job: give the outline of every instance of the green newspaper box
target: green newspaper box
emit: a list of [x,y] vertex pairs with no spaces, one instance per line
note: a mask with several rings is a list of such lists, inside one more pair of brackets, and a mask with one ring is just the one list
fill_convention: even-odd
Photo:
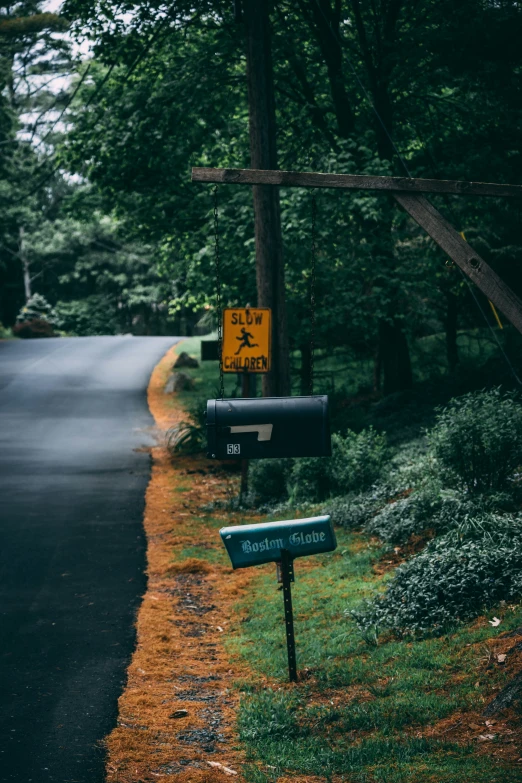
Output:
[[234,569],[259,565],[271,562],[281,562],[283,550],[287,552],[291,559],[335,550],[337,545],[333,525],[328,515],[303,519],[225,527],[220,530],[220,534],[228,553]]

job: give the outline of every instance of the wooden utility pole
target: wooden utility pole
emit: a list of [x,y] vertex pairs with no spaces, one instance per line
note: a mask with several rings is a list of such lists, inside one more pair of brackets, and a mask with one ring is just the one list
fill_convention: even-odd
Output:
[[[263,378],[263,396],[284,396],[290,393],[289,349],[285,299],[285,286],[280,211],[279,189],[262,184],[253,186],[258,306],[272,308],[272,368]],[[244,20],[245,24],[251,165],[253,169],[277,169],[276,128],[268,0],[244,0]]]

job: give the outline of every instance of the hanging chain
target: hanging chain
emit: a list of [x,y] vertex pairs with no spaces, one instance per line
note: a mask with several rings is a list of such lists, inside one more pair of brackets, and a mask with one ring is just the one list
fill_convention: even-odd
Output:
[[219,395],[222,400],[224,397],[224,378],[222,358],[222,311],[221,288],[221,265],[220,260],[219,237],[218,206],[218,186],[213,187],[214,205],[213,209],[214,219],[214,245],[215,267],[216,286],[217,302],[217,321],[218,343],[219,371]]
[[315,313],[316,303],[315,299],[316,289],[316,241],[317,237],[316,232],[317,206],[315,191],[312,191],[312,230],[311,253],[311,271],[310,294],[310,369],[309,392],[312,396],[314,392],[314,359],[315,337]]

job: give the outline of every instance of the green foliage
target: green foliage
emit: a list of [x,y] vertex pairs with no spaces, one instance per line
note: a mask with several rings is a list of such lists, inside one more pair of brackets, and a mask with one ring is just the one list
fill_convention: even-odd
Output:
[[202,451],[204,446],[203,435],[201,428],[196,425],[191,421],[181,421],[180,423],[168,429],[165,438],[167,447],[172,454],[193,454]]
[[338,434],[332,435],[332,458],[304,458],[295,461],[293,469],[288,481],[288,494],[294,502],[318,502],[330,496],[368,489],[382,473],[387,463],[388,455],[385,435],[376,433],[371,427],[357,434],[348,429],[346,436]]
[[367,492],[350,494],[331,498],[324,508],[324,513],[330,515],[334,525],[344,527],[348,529],[356,529],[361,527],[369,521],[383,504],[385,502],[379,492],[374,489]]
[[429,532],[437,538],[395,572],[383,595],[373,600],[355,614],[362,628],[389,628],[398,633],[420,633],[432,628],[439,629],[475,615],[501,601],[519,597],[521,582],[516,573],[521,565],[520,544],[522,533],[521,518],[516,512],[520,505],[520,487],[512,476],[521,463],[522,445],[522,407],[515,396],[494,389],[468,394],[452,400],[438,415],[436,424],[428,434],[431,456],[420,463],[420,470],[410,475],[412,483],[406,493],[390,499],[364,526],[365,530],[389,543],[402,544],[414,534]]
[[331,460],[327,457],[314,457],[310,458],[301,458],[295,461],[294,466],[288,480],[288,494],[293,503],[313,503],[324,499],[332,493],[332,483]]
[[51,326],[60,326],[60,320],[58,315],[42,294],[35,293],[21,309],[16,318],[16,323],[19,324],[34,321],[34,320],[45,321]]
[[252,494],[256,503],[260,504],[284,501],[287,497],[287,484],[292,468],[292,460],[286,459],[267,459],[265,460],[251,460],[249,467],[249,490]]
[[434,518],[443,505],[440,486],[435,483],[428,483],[405,497],[401,497],[385,504],[377,514],[366,523],[365,528],[370,534],[379,536],[383,541],[394,543],[402,543],[409,539],[412,534],[420,533],[435,525]]
[[113,334],[118,325],[118,314],[116,308],[110,298],[102,294],[93,294],[83,299],[57,302],[56,312],[60,320],[62,329],[68,334],[88,336],[109,334]]
[[338,434],[332,435],[332,459],[331,472],[333,484],[335,491],[343,494],[352,491],[359,491],[368,488],[380,477],[389,457],[385,434],[379,434],[371,427],[358,433],[348,430],[345,438]]
[[206,443],[206,398],[197,397],[186,403],[184,407],[190,419],[182,421],[168,430],[166,434],[166,441],[167,447],[171,453],[192,454],[203,451]]
[[515,394],[503,393],[497,388],[492,390],[471,393],[455,399],[439,413],[436,426],[432,430],[429,437],[430,443],[444,481],[451,485],[464,488],[467,492],[474,493],[495,490],[507,487],[515,469],[522,464],[522,406]]
[[[391,629],[399,634],[410,633],[416,634],[444,630],[481,613],[501,601],[517,599],[522,595],[522,517],[509,524],[502,520],[494,517],[488,520],[480,519],[474,523],[468,519],[466,534],[474,537],[462,539],[450,534],[441,537],[428,545],[424,551],[398,568],[384,594],[351,613],[361,629]],[[481,531],[483,536],[476,537]]]

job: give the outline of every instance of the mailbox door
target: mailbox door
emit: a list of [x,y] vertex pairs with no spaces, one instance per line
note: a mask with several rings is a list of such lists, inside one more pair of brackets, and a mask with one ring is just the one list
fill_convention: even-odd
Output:
[[327,395],[303,397],[261,398],[244,398],[207,401],[208,457],[216,459],[331,456],[331,448]]
[[337,545],[333,525],[329,516],[323,516],[296,520],[226,527],[220,530],[220,535],[229,555],[234,569],[259,565],[270,562],[277,562],[281,560],[281,550],[286,550],[294,558],[327,552],[335,550]]

